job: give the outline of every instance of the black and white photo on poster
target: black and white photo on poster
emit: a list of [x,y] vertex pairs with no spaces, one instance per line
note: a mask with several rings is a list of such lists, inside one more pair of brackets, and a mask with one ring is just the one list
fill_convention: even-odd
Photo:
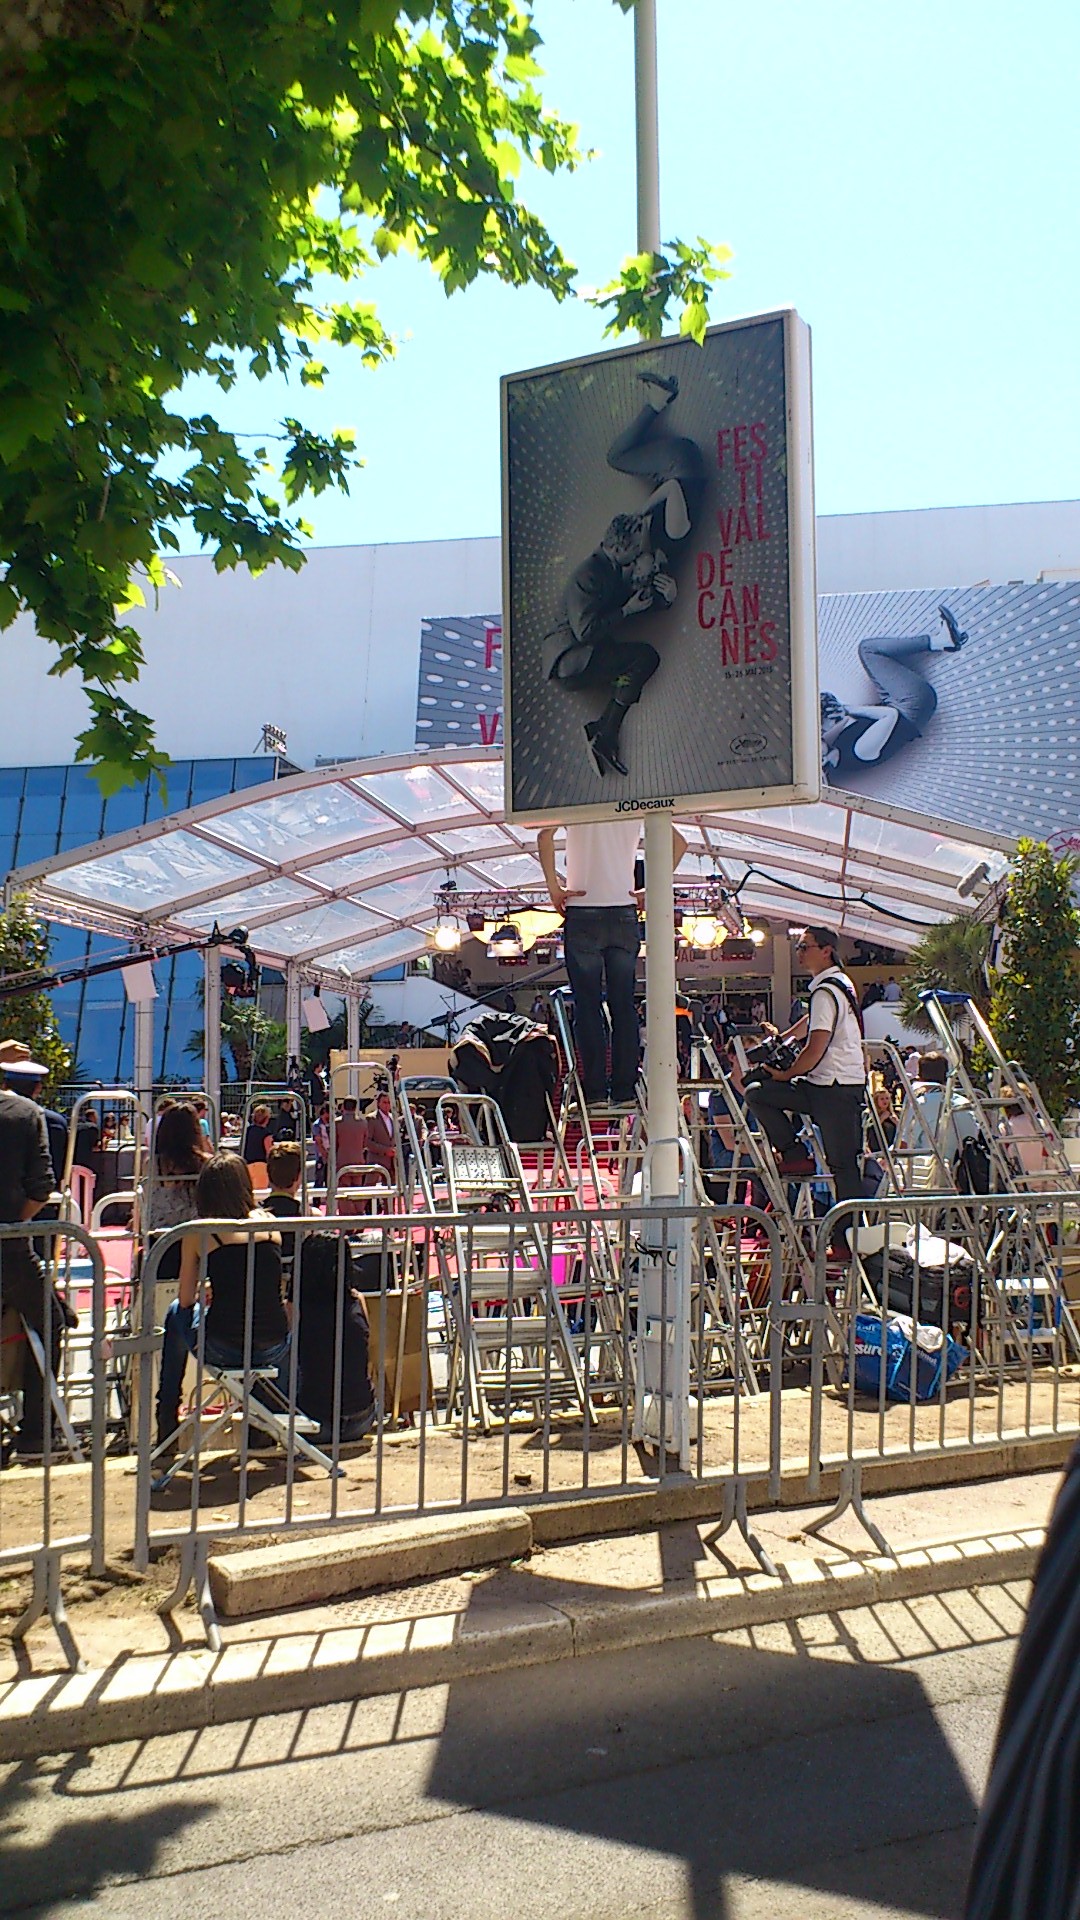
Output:
[[806,329],[787,312],[709,330],[701,347],[686,339],[620,350],[504,379],[504,659],[511,814],[535,818],[588,808],[594,818],[692,800],[719,806],[812,796],[818,779],[814,716],[806,710],[813,667],[812,536],[808,395],[793,394]]
[[822,596],[818,616],[821,743],[825,786],[934,820],[1009,837],[1047,837],[1080,824],[1080,582],[1041,582]]
[[[818,601],[821,751],[825,791],[842,789],[869,802],[954,825],[1010,837],[1048,837],[1072,851],[1080,849],[1080,580],[824,595]],[[501,746],[501,614],[427,618],[422,625],[417,744]]]

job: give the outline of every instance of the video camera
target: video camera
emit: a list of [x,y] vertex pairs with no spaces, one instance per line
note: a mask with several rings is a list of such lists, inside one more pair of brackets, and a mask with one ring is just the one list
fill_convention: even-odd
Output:
[[776,1036],[767,1039],[753,1046],[745,1048],[744,1084],[760,1083],[769,1077],[762,1069],[772,1069],[779,1072],[786,1072],[792,1067],[801,1050],[800,1045]]

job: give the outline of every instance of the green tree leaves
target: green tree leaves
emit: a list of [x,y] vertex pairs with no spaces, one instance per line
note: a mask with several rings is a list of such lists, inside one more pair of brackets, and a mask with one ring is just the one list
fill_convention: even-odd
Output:
[[1072,893],[1076,863],[1071,857],[1057,858],[1045,844],[1022,839],[1011,870],[1003,913],[1005,963],[991,1002],[991,1025],[1005,1056],[1017,1060],[1037,1084],[1050,1115],[1059,1121],[1066,1107],[1080,1096],[1080,959],[1080,915]]
[[[108,790],[163,767],[149,720],[118,693],[138,678],[142,649],[125,616],[186,523],[226,566],[301,565],[302,497],[347,482],[357,457],[351,432],[321,435],[290,417],[252,453],[209,414],[189,415],[169,400],[190,376],[207,373],[226,391],[240,372],[298,374],[300,388],[322,384],[326,343],[355,348],[371,368],[391,357],[395,344],[355,286],[375,260],[405,249],[428,263],[451,293],[487,273],[564,298],[573,290],[573,267],[518,193],[525,162],[557,172],[580,164],[576,130],[545,109],[537,88],[539,39],[528,0],[176,0],[172,0],[11,0],[0,25],[0,629],[26,609],[57,653],[53,671],[77,671],[88,688],[92,720],[78,744]],[[615,333],[634,327],[655,338],[668,311],[681,309],[683,330],[699,340],[726,252],[697,241],[633,261],[597,299]]]
[[[31,1057],[48,1067],[47,1094],[51,1094],[69,1075],[72,1063],[71,1053],[63,1044],[51,999],[45,991],[21,993],[0,1001],[0,1039],[18,1039],[30,1047]],[[0,975],[38,974],[50,964],[50,942],[46,927],[29,910],[24,898],[16,898],[0,916]]]

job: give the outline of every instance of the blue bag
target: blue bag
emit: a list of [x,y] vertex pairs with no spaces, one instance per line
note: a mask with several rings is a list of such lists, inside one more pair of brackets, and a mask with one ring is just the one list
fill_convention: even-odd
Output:
[[[939,1327],[916,1326],[908,1316],[893,1313],[884,1318],[869,1314],[855,1315],[854,1376],[855,1392],[878,1398],[883,1380],[886,1400],[909,1401],[911,1397],[911,1362],[915,1353],[915,1401],[931,1401],[940,1391],[942,1366],[949,1380],[968,1357],[966,1350]],[[881,1360],[884,1337],[884,1369]]]

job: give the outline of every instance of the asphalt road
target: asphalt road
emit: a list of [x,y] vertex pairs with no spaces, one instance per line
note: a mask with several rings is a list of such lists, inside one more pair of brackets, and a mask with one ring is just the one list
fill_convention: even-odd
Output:
[[998,1587],[732,1635],[510,1672],[412,1693],[27,1763],[0,1771],[0,1913],[119,1920],[385,1915],[397,1920],[606,1920],[633,1915],[659,1920],[855,1920],[855,1916],[959,1915],[972,1828],[1024,1595]]

